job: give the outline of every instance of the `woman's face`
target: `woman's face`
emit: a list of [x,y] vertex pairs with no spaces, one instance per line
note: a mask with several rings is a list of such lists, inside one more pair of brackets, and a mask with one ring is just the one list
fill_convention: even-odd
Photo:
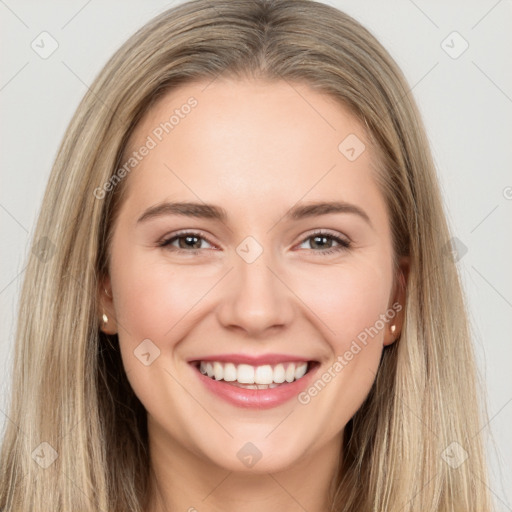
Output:
[[113,230],[109,279],[103,283],[114,299],[102,295],[102,303],[110,319],[105,331],[118,333],[123,362],[132,388],[147,410],[150,441],[162,457],[165,452],[234,471],[279,471],[323,456],[333,461],[338,457],[343,429],[365,399],[375,378],[383,348],[399,335],[401,318],[396,301],[404,298],[393,277],[391,232],[385,202],[374,181],[375,163],[370,144],[359,122],[334,100],[305,86],[280,82],[218,80],[188,85],[169,93],[152,108],[134,132],[125,160],[127,194]]

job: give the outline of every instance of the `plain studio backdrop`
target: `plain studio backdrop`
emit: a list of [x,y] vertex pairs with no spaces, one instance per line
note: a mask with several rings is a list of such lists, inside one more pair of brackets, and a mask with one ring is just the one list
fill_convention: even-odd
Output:
[[[344,0],[326,2],[352,15],[372,32],[391,54],[405,73],[424,119],[438,173],[459,260],[458,265],[467,297],[479,367],[487,387],[490,420],[481,433],[486,437],[491,469],[491,487],[498,511],[512,511],[512,278],[512,66],[512,2],[504,0],[452,1],[402,0],[391,2]],[[0,0],[1,48],[0,78],[1,140],[0,224],[1,228],[0,262],[0,429],[7,425],[6,406],[9,393],[17,303],[35,223],[51,168],[66,127],[85,92],[108,59],[122,43],[149,19],[180,2],[130,0],[102,2],[96,0],[48,1],[42,3],[31,1]]]

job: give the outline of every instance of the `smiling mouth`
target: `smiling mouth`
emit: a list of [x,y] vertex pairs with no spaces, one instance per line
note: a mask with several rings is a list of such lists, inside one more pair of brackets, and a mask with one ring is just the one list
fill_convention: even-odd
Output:
[[201,374],[213,380],[222,381],[233,386],[248,389],[273,389],[293,382],[302,378],[314,367],[320,363],[315,361],[293,362],[286,362],[273,365],[268,365],[254,366],[246,364],[236,364],[228,362],[212,361],[195,361],[193,364]]

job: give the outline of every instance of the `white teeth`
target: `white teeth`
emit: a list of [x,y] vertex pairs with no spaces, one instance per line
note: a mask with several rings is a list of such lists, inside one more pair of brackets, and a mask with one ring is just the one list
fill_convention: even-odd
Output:
[[290,383],[291,381],[292,383],[295,377],[295,366],[293,365],[288,365],[288,366],[285,372],[285,380]]
[[255,384],[254,377],[255,371],[254,367],[244,364],[240,364],[237,369],[237,380],[239,383],[250,384]]
[[273,371],[271,365],[260,366],[256,367],[254,378],[254,382],[261,384],[271,384],[273,381]]
[[276,383],[283,383],[285,380],[285,370],[283,364],[279,364],[274,368],[273,375],[273,381]]
[[258,384],[241,384],[237,382],[235,382],[231,385],[242,388],[247,389],[261,389],[259,390],[267,389],[271,389],[275,388],[279,386],[279,384],[274,383],[268,384],[270,385]]
[[214,362],[213,367],[214,374],[215,380],[222,380],[224,375],[224,370],[222,364],[218,362]]
[[245,388],[252,389],[261,389],[274,388],[286,381],[290,383],[303,377],[307,372],[308,366],[308,362],[294,363],[280,363],[274,366],[268,365],[264,365],[255,367],[247,364],[236,365],[233,363],[226,363],[215,361],[201,361],[199,365],[199,369],[201,373],[215,380],[223,380],[227,382],[231,382],[235,385],[240,384]]
[[296,380],[300,379],[302,377],[306,374],[307,368],[307,363],[304,363],[300,365],[297,365],[295,371],[294,376]]
[[237,371],[236,366],[232,363],[226,363],[224,367],[224,380],[228,382],[232,382],[237,380]]

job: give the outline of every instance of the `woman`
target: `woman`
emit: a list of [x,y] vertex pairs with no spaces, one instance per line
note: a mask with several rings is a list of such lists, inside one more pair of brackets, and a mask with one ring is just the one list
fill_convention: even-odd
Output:
[[479,511],[491,510],[482,442],[476,371],[461,288],[449,246],[450,237],[425,132],[404,77],[384,48],[356,21],[332,7],[311,1],[196,0],[166,11],[133,35],[105,66],[80,105],[65,136],[47,188],[21,296],[10,419],[2,447],[1,510],[92,510],[157,512],[166,510]]

